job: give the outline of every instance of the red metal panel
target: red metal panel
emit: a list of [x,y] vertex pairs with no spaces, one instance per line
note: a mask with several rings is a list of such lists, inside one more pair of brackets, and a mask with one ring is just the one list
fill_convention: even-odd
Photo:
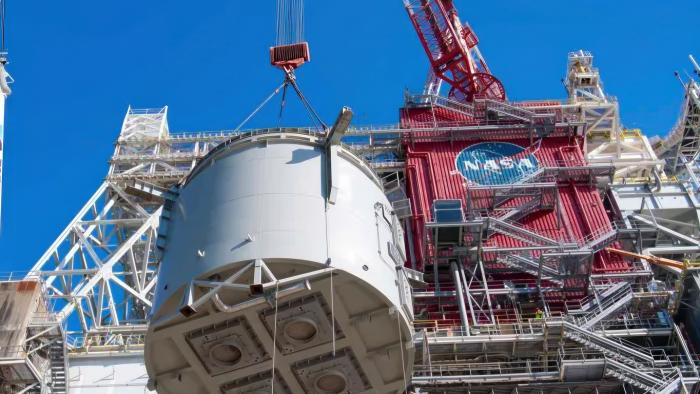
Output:
[[477,121],[472,117],[464,113],[447,109],[438,107],[418,107],[414,108],[404,108],[400,110],[400,122],[402,128],[415,128],[434,127],[435,125],[448,126],[450,125],[461,126],[472,124],[477,124]]
[[[424,223],[432,221],[431,209],[433,201],[437,199],[455,199],[466,200],[465,192],[469,187],[466,181],[456,169],[455,160],[458,154],[467,147],[480,141],[456,141],[452,142],[413,143],[406,146],[407,156],[407,178],[408,192],[412,202],[414,215],[413,220],[414,232],[417,236],[417,250],[421,261],[423,257],[420,248]],[[573,242],[582,240],[612,229],[601,198],[594,186],[563,183],[559,185],[559,207],[553,210],[535,212],[521,220],[523,226],[548,237]],[[530,149],[542,166],[550,167],[561,166],[583,166],[586,162],[578,144],[571,144],[569,138],[546,138],[541,143],[530,146],[529,140],[511,140],[507,141]],[[622,258],[606,254],[596,256],[594,267],[598,270],[625,270],[630,269]],[[485,244],[512,247],[524,246],[524,242],[503,235],[495,234]]]

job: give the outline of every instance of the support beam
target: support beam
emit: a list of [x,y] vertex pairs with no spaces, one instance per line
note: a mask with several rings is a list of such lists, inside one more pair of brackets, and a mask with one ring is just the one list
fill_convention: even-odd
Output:
[[463,290],[459,272],[459,268],[456,261],[452,261],[450,265],[457,294],[458,305],[459,309],[462,326],[465,331],[467,336],[470,336],[470,331],[468,318],[464,299],[465,295]]

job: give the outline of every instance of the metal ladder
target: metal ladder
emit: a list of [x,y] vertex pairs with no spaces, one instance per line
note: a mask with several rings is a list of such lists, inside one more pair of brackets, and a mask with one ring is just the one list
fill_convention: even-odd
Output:
[[52,342],[49,348],[49,352],[51,384],[51,394],[68,394],[67,383],[67,365],[65,344],[63,338],[61,337]]

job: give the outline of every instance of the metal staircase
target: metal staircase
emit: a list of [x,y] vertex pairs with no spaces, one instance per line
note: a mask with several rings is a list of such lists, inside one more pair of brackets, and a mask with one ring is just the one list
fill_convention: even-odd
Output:
[[519,223],[494,217],[490,217],[489,220],[490,226],[490,230],[521,240],[525,242],[537,245],[549,245],[553,247],[557,247],[562,244],[558,241],[539,234],[524,227]]
[[526,123],[534,123],[534,118],[538,115],[533,112],[523,108],[511,105],[507,103],[489,99],[484,99],[482,100],[477,100],[477,103],[483,104],[487,113],[495,114],[499,119],[520,121]]
[[65,344],[64,339],[61,337],[51,343],[49,347],[49,352],[51,384],[51,394],[65,394],[68,392],[67,385],[67,365]]
[[666,394],[675,393],[681,382],[681,378],[678,370],[674,368],[666,369],[652,369],[646,368],[638,369],[632,368],[625,364],[611,359],[606,359],[606,375],[613,377],[621,381],[643,390],[648,393]]
[[528,215],[540,209],[541,209],[542,204],[539,198],[532,198],[532,199],[514,208],[509,210],[504,214],[498,217],[501,220],[516,221],[516,222],[522,219]]
[[498,259],[499,262],[508,266],[537,277],[539,277],[539,271],[541,265],[542,274],[546,275],[541,278],[550,281],[563,287],[564,283],[560,278],[560,273],[554,269],[548,266],[519,255],[512,254]]
[[633,291],[628,282],[620,282],[607,289],[601,295],[596,295],[587,306],[586,310],[576,311],[570,311],[575,322],[581,327],[586,328],[590,328],[626,305],[633,299]]
[[[606,374],[643,390],[647,393],[664,394],[676,393],[681,383],[681,375],[679,370],[673,366],[665,353],[656,354],[647,349],[621,339],[611,339],[581,326],[576,322],[566,319],[547,321],[550,327],[561,326],[563,336],[588,348],[602,353],[606,359]],[[611,294],[619,294],[623,286],[618,286]]]
[[475,117],[475,112],[474,107],[470,104],[457,101],[443,96],[431,94],[424,95],[414,95],[407,98],[407,104],[413,104],[428,105],[432,107],[436,107],[446,109],[452,111],[471,117]]
[[529,181],[535,180],[546,174],[547,170],[545,167],[539,167],[536,171],[531,173],[517,181],[516,184],[526,184],[531,182]]
[[605,287],[602,291],[596,292],[589,296],[580,300],[572,302],[568,302],[566,306],[567,308],[567,313],[571,315],[575,315],[587,312],[598,305],[598,299],[608,297],[612,293],[616,291],[621,287],[625,286],[626,282],[619,282],[612,285]]
[[652,393],[653,392],[660,394],[670,394],[678,392],[682,387],[683,382],[681,374],[676,367],[672,369],[668,370],[669,372],[665,377],[666,379],[652,389]]
[[596,231],[582,239],[579,243],[582,248],[587,248],[595,253],[603,249],[607,246],[617,238],[618,231],[614,227],[609,229],[600,229]]
[[618,339],[614,340],[584,328],[579,327],[577,324],[567,321],[563,321],[564,335],[565,337],[586,347],[587,348],[601,352],[608,358],[615,360],[635,369],[647,368],[655,365],[655,359],[651,353],[646,349],[635,346],[625,341]]

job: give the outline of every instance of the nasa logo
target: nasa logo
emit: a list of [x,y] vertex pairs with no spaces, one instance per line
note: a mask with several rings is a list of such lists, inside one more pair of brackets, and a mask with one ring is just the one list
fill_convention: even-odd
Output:
[[485,142],[472,145],[460,152],[456,158],[456,167],[460,174],[471,183],[482,185],[500,185],[517,183],[539,170],[539,164],[535,156],[524,148],[516,144],[500,142]]

